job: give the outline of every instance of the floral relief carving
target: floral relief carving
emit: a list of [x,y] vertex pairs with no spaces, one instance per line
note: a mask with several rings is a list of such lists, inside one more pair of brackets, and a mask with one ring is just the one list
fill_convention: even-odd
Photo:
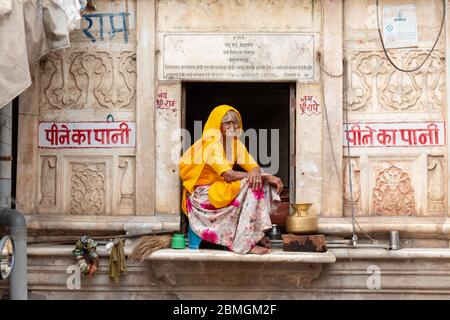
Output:
[[[422,68],[414,72],[412,77],[415,87],[420,89],[423,94],[419,96],[420,100],[420,108],[424,110],[439,110],[444,107],[445,89],[444,70],[445,66],[439,54],[433,53]],[[427,53],[423,52],[416,52],[411,54],[410,54],[406,62],[407,69],[411,69],[416,67],[427,57]]]
[[43,94],[41,95],[44,100],[43,103],[54,109],[65,109],[63,108],[80,109],[83,107],[82,99],[82,91],[77,82],[76,77],[70,70],[70,64],[71,56],[54,53],[50,53],[47,57],[40,61],[40,65],[42,69],[42,79],[41,79]]
[[373,190],[373,211],[376,215],[387,216],[410,216],[416,214],[415,203],[415,192],[409,174],[396,166],[393,165],[386,169],[379,171],[376,177],[376,184]]
[[134,164],[134,159],[130,157],[119,157],[120,179],[120,195],[119,206],[123,208],[134,208],[134,203],[135,183],[134,179],[135,175]]
[[123,108],[129,106],[135,94],[136,80],[136,71],[135,54],[128,52],[122,52],[118,58],[118,63],[113,63],[109,64],[110,68],[106,77],[99,87],[94,90],[95,95],[100,105],[106,108]]
[[[344,178],[343,176],[344,184],[344,212],[348,215],[352,214],[352,211],[354,207],[355,213],[360,213],[361,203],[360,204],[361,194],[360,164],[358,158],[354,158],[350,159],[346,158],[344,161]],[[350,186],[350,175],[351,177],[351,189]]]
[[49,157],[43,157],[42,161],[41,172],[41,196],[40,205],[46,207],[51,207],[56,205],[56,194],[57,178],[56,173],[57,159],[54,155]]
[[[383,52],[371,51],[369,52],[352,52],[347,54],[346,99],[346,108],[350,111],[383,111],[422,110],[426,111],[433,110],[440,110],[444,107],[445,85],[443,54],[439,52],[434,53],[421,69],[412,73],[399,72],[388,62]],[[399,51],[390,53],[393,60],[403,68],[412,69],[424,60],[428,52],[420,51]]]
[[382,88],[386,86],[386,81],[388,73],[391,72],[387,63],[380,54],[374,52],[372,53],[360,53],[350,55],[347,77],[347,86],[348,88],[346,92],[347,102],[347,108],[351,111],[355,111],[371,109],[373,104],[377,104],[377,100],[378,88]]
[[435,212],[437,211],[440,213],[445,213],[445,201],[446,197],[445,186],[445,179],[444,162],[444,157],[437,157],[431,156],[428,160],[428,209]]
[[416,106],[421,94],[421,90],[415,86],[414,87],[412,76],[404,73],[395,71],[388,74],[386,84],[381,89],[379,93],[381,105],[380,106],[384,109],[400,111],[403,110],[410,109]]
[[43,90],[43,99],[41,103],[41,108],[48,109],[84,109],[89,108],[118,110],[135,108],[136,74],[136,54],[130,51],[116,52],[67,52],[53,53],[41,61]]
[[93,54],[81,54],[77,56],[74,60],[72,64],[71,69],[73,73],[77,75],[77,80],[82,88],[85,96],[85,105],[94,104],[93,98],[92,91],[96,92],[95,91],[98,86],[102,83],[107,67],[105,62],[108,58],[108,55],[104,53],[99,53],[95,55]]
[[73,163],[71,167],[70,192],[70,204],[69,208],[70,214],[79,215],[92,215],[105,213],[105,196],[106,192],[105,179],[105,163]]

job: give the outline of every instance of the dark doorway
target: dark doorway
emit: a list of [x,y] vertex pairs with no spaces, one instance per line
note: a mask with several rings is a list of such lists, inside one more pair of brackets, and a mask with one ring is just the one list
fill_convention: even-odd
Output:
[[[290,166],[289,162],[290,148],[290,119],[291,87],[290,83],[185,83],[185,128],[189,130],[194,141],[194,121],[201,121],[203,126],[212,110],[219,105],[226,104],[234,107],[242,114],[244,130],[253,129],[257,132],[261,129],[267,129],[268,136],[267,140],[267,155],[269,159],[273,158],[273,151],[271,147],[271,129],[279,129],[279,139],[274,146],[279,149],[279,167],[277,172],[273,173],[282,179],[285,188],[289,188]],[[249,151],[262,168],[270,166],[270,162],[268,163],[258,155],[259,151],[255,154],[250,150],[248,140],[244,140]],[[261,136],[258,135],[258,143]]]

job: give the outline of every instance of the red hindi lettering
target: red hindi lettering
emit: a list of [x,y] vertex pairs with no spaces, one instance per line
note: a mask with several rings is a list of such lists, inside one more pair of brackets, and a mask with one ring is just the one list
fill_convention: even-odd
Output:
[[349,144],[349,145],[353,144],[353,146],[357,146],[361,145],[361,129],[359,125],[353,125],[350,130],[346,130],[346,138]]
[[110,133],[112,129],[107,129],[104,128],[100,129],[94,129],[94,139],[99,142],[103,145],[109,145],[110,143]]
[[46,140],[49,141],[52,146],[54,145],[58,145],[58,131],[59,133],[58,126],[54,123],[53,123],[50,129],[45,129],[46,136]]
[[400,129],[401,137],[402,140],[410,145],[417,145],[417,131],[421,130],[419,129]]
[[65,145],[69,145],[70,143],[70,134],[71,130],[69,129],[68,128],[66,124],[63,124],[62,126],[61,124],[62,130],[61,129],[58,131],[63,133],[63,135],[59,136],[59,143],[62,145],[67,144]]
[[72,136],[71,138],[72,142],[77,144],[80,145],[86,141],[87,139],[87,144],[90,145],[91,143],[91,129],[73,129],[72,132]]
[[397,131],[397,129],[380,129],[378,134],[377,136],[377,140],[380,144],[385,145],[396,145]]

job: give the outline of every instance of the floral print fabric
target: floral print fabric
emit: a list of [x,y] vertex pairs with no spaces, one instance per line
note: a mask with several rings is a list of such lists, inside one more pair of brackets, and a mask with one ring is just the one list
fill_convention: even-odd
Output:
[[271,223],[270,214],[273,207],[273,201],[280,201],[280,197],[276,192],[276,188],[266,183],[259,190],[251,190],[248,185],[248,177],[241,181],[241,187],[239,192],[235,199],[226,207],[217,209],[208,201],[208,195],[209,185],[197,186],[192,194],[187,193],[186,200],[186,205],[191,229],[204,240],[213,243],[225,246],[231,251],[242,254],[248,253],[264,236],[264,232],[271,228]]

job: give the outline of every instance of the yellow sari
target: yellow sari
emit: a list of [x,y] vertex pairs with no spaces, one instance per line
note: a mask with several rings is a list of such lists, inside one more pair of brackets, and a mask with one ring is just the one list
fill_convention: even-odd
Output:
[[259,165],[248,152],[244,144],[236,137],[232,146],[232,155],[230,161],[226,156],[223,146],[221,131],[220,131],[222,119],[228,111],[232,111],[236,112],[240,121],[239,129],[242,129],[242,119],[240,113],[233,107],[226,105],[222,105],[215,108],[211,113],[204,127],[202,138],[196,141],[182,156],[179,164],[180,174],[183,184],[182,210],[187,215],[186,200],[186,192],[192,194],[196,186],[201,185],[211,185],[208,194],[209,201],[215,208],[222,208],[228,206],[238,194],[240,189],[240,180],[234,181],[230,183],[226,182],[221,175],[225,172],[232,169],[234,164],[236,163],[248,172]]

